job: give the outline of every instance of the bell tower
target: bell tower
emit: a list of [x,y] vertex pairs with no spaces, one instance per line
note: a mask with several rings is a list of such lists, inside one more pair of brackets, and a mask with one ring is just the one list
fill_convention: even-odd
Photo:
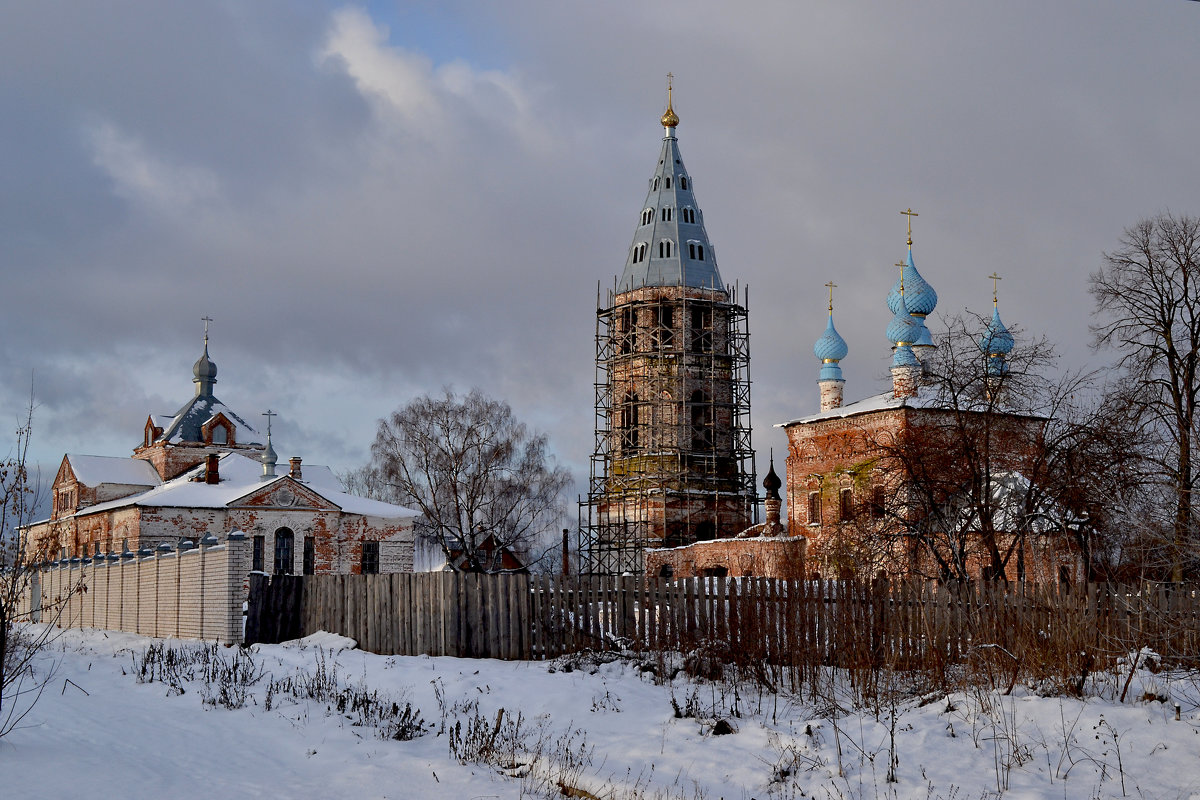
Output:
[[598,294],[596,331],[595,432],[588,497],[580,506],[581,572],[605,575],[644,571],[643,551],[649,547],[671,547],[708,539],[734,536],[758,521],[750,421],[749,349],[745,290],[723,284],[690,176],[683,164],[675,132],[679,123],[668,84],[667,108],[660,119],[664,132],[660,155],[643,202],[623,273],[611,290]]

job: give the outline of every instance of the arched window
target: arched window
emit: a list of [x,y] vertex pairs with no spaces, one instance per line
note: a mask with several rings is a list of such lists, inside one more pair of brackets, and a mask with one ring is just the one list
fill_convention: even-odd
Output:
[[636,393],[631,393],[626,395],[621,405],[619,424],[621,440],[624,447],[631,450],[636,450],[639,446],[639,399]]
[[691,323],[692,349],[698,352],[710,352],[713,348],[713,312],[711,307],[692,307]]
[[669,240],[662,240],[659,244],[659,258],[668,258],[672,256],[673,243]]
[[673,209],[669,207],[663,207],[661,210],[661,217],[662,221],[671,221],[673,217]]
[[712,451],[714,439],[713,422],[713,408],[708,397],[703,390],[695,390],[690,397],[690,410],[692,449],[696,451]]
[[704,248],[703,244],[697,244],[697,259],[695,260],[704,261],[705,259],[704,252]]
[[646,208],[642,213],[641,220],[641,224],[644,225],[648,224],[653,221],[654,217],[654,208]]
[[680,176],[679,180],[681,189],[686,190],[688,189],[688,180],[687,176]]
[[659,186],[659,179],[660,178],[656,177],[653,180],[652,189],[654,190],[658,190]]
[[294,544],[294,533],[287,527],[277,529],[274,536],[275,546],[274,574],[292,574],[293,568]]
[[647,244],[643,242],[635,245],[633,249],[632,263],[639,263],[645,260]]
[[665,188],[668,189],[672,188],[672,180],[669,176],[665,178]]
[[691,224],[695,224],[695,212],[693,208],[689,207],[684,207],[681,211],[681,217],[683,222]]

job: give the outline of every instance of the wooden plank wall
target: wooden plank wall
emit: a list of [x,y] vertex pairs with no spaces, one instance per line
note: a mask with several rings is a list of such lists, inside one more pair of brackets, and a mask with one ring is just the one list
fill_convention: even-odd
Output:
[[587,649],[671,650],[687,652],[703,646],[726,658],[761,660],[783,665],[916,665],[933,652],[956,662],[981,651],[1014,653],[1035,643],[1069,652],[1117,653],[1147,645],[1165,654],[1200,654],[1200,592],[1194,587],[1153,586],[1134,589],[1094,584],[1068,591],[1056,586],[972,583],[939,585],[919,581],[888,584],[712,578],[688,578],[671,581],[645,576],[622,577],[421,573],[384,575],[252,576],[246,641],[280,641],[324,629],[355,639],[364,650],[385,654],[544,660]]

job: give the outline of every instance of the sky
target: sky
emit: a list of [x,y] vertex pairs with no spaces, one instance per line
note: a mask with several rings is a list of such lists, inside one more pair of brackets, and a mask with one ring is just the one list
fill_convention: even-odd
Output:
[[666,75],[673,72],[679,143],[724,279],[749,288],[753,439],[761,477],[772,447],[782,462],[787,440],[773,425],[818,410],[814,341],[825,327],[827,281],[836,281],[835,320],[851,351],[843,363],[848,401],[884,390],[890,358],[885,300],[905,251],[905,208],[913,208],[914,261],[941,298],[929,328],[948,312],[990,310],[993,271],[1001,275],[999,309],[1010,328],[1055,342],[1066,368],[1102,363],[1112,355],[1090,350],[1088,277],[1127,226],[1159,212],[1198,215],[1200,4],[1180,0],[1011,2],[523,2],[117,2],[102,4],[0,0],[0,410],[7,443],[32,389],[36,401],[33,456],[51,476],[64,452],[130,455],[148,413],[174,413],[192,395],[191,366],[201,352],[204,315],[212,318],[210,353],[219,368],[216,395],[255,426],[273,408],[276,451],[343,470],[365,463],[378,419],[420,394],[479,387],[542,432],[583,491],[592,444],[595,296],[621,272],[661,144]]

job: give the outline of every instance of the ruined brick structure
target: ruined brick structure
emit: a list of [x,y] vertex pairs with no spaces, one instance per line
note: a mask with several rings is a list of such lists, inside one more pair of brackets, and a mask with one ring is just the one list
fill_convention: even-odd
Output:
[[85,559],[155,550],[163,543],[177,548],[185,540],[194,544],[207,536],[243,532],[251,542],[254,569],[280,573],[408,572],[412,570],[414,510],[349,495],[327,466],[302,465],[300,458],[291,458],[287,474],[275,474],[276,458],[268,433],[266,439],[212,395],[217,366],[208,358],[206,334],[204,353],[194,368],[196,395],[174,416],[151,415],[132,459],[68,454],[63,459],[52,486],[52,517],[30,526],[28,540],[35,549],[34,560]]
[[643,571],[645,548],[734,536],[756,522],[756,496],[749,422],[748,337],[744,299],[723,284],[675,135],[678,119],[668,100],[662,148],[621,278],[607,296],[598,298],[597,324],[596,431],[588,499],[581,506],[581,572],[604,574]]

